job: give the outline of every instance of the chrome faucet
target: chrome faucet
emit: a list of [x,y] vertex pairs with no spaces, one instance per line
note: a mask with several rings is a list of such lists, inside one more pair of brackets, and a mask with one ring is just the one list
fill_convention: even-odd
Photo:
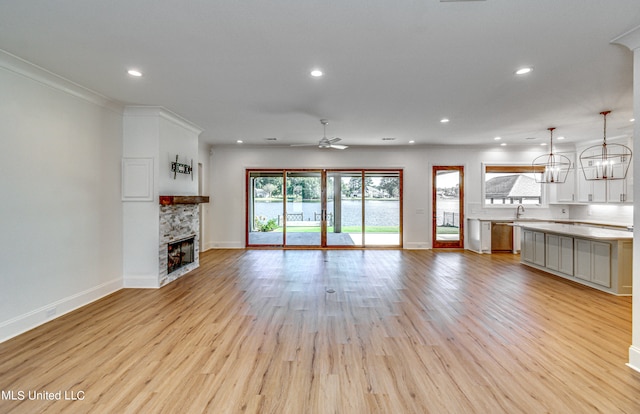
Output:
[[524,214],[525,210],[524,206],[521,204],[520,203],[517,207],[516,212],[516,219],[518,219]]

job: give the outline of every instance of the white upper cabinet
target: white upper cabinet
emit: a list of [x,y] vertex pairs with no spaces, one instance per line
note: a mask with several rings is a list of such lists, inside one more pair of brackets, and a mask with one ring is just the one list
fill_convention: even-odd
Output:
[[[629,203],[633,202],[633,178],[632,163],[629,168],[625,179],[615,180],[603,180],[589,181],[585,179],[585,175],[590,178],[595,178],[598,173],[596,165],[585,165],[584,172],[581,166],[579,160],[576,162],[575,177],[575,188],[577,195],[577,201],[583,203]],[[613,166],[613,177],[619,177],[624,174],[623,165],[618,164]],[[607,141],[623,144],[631,148],[633,143],[630,138],[622,140],[611,140]],[[582,152],[584,148],[578,148],[576,154],[576,159]],[[558,196],[557,202],[563,202]]]
[[576,158],[575,153],[564,153],[561,155],[567,156],[571,162],[571,168],[567,175],[565,183],[550,184],[549,189],[550,203],[574,203],[578,202],[576,187],[576,175],[577,177]]

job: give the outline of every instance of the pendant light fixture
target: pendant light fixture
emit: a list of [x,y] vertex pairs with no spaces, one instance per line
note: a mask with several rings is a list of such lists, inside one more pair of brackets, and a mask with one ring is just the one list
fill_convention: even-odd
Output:
[[606,180],[618,180],[625,179],[631,162],[632,152],[630,148],[624,145],[612,143],[607,144],[606,137],[606,117],[612,111],[604,111],[600,113],[604,119],[604,131],[602,144],[589,147],[584,150],[580,156],[580,163],[585,179],[589,181]]
[[535,179],[537,183],[549,184],[564,183],[572,166],[569,158],[560,154],[554,154],[553,149],[553,132],[555,128],[551,127],[547,129],[550,131],[550,149],[549,154],[542,155],[535,158],[532,164]]

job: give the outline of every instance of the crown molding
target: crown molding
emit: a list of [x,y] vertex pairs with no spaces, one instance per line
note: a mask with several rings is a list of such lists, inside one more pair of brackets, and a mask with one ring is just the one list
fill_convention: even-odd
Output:
[[72,96],[106,108],[121,114],[123,110],[123,105],[107,97],[60,76],[43,68],[10,53],[0,49],[0,68],[29,79]]
[[629,31],[613,39],[610,43],[620,44],[628,48],[633,51],[634,50],[640,48],[640,25]]
[[200,127],[177,114],[161,106],[152,106],[130,105],[124,107],[124,115],[127,116],[150,117],[160,117],[191,131],[197,135],[201,134],[204,130]]

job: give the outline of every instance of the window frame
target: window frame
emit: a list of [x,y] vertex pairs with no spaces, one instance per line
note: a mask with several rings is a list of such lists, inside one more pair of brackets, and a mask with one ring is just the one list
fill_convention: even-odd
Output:
[[[533,173],[535,168],[532,164],[515,162],[509,163],[487,162],[481,162],[481,202],[482,208],[498,209],[501,208],[512,208],[521,203],[501,204],[495,204],[487,203],[486,198],[486,181],[487,167],[491,168],[495,168],[503,171],[489,171],[492,172],[506,172],[523,173]],[[542,208],[548,208],[548,197],[546,187],[540,183],[540,204],[525,204],[526,207],[535,209]]]

